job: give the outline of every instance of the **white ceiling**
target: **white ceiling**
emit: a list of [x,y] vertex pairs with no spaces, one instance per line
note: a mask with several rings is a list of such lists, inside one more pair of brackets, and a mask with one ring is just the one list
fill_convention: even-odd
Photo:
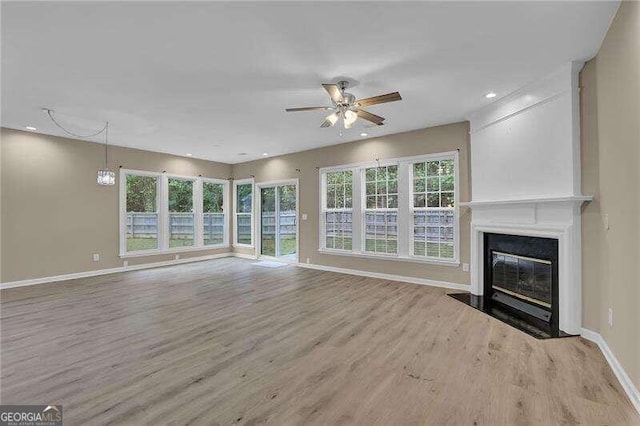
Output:
[[2,2],[2,125],[13,129],[35,126],[39,132],[63,136],[39,108],[53,108],[62,122],[78,132],[88,133],[109,120],[111,144],[233,163],[261,157],[263,152],[275,155],[360,139],[362,123],[340,136],[338,128],[319,128],[326,112],[284,113],[286,107],[328,105],[328,98],[320,84],[346,77],[356,82],[350,92],[360,98],[399,90],[403,101],[369,107],[370,112],[386,117],[386,126],[366,129],[372,137],[463,120],[470,112],[490,102],[482,95],[493,90],[501,97],[571,60],[585,60],[594,56],[618,7],[618,2],[453,2],[445,3],[303,2],[299,3],[199,2],[190,3]]

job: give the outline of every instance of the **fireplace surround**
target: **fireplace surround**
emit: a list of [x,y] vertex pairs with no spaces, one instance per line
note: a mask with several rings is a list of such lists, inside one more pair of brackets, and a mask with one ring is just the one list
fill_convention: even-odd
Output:
[[540,329],[542,335],[559,336],[558,307],[558,239],[491,233],[484,233],[484,289],[485,301],[489,309],[499,309],[505,313],[519,318],[530,326]]

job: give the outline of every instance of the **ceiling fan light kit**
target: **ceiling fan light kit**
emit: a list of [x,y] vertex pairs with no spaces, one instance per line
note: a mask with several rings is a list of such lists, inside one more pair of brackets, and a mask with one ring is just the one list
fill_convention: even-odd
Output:
[[333,106],[302,107],[298,108],[289,108],[284,111],[289,112],[311,111],[318,110],[326,110],[335,111],[328,115],[319,127],[332,127],[342,118],[344,128],[348,129],[352,127],[359,117],[360,118],[379,126],[384,124],[385,118],[371,113],[361,108],[368,106],[401,100],[402,99],[399,93],[395,92],[369,98],[357,100],[353,94],[346,92],[346,90],[349,86],[349,82],[345,80],[341,80],[334,84],[327,83],[322,85],[325,90],[329,95]]

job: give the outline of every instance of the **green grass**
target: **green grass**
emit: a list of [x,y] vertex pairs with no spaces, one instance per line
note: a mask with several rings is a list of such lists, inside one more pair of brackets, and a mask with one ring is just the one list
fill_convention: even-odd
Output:
[[157,239],[153,238],[127,238],[127,252],[135,251],[156,249],[158,248]]
[[387,241],[383,240],[367,239],[365,241],[365,251],[370,252],[380,253],[397,254],[397,240],[391,240]]
[[[296,237],[288,237],[286,238],[282,238],[280,244],[280,254],[283,255],[296,254]],[[275,256],[275,238],[263,238],[261,242],[261,254],[269,256]]]
[[188,247],[193,246],[193,239],[170,239],[169,242],[169,246],[170,248],[181,247]]
[[331,249],[347,250],[350,251],[352,250],[352,238],[348,237],[340,236],[328,236],[326,239],[326,248]]
[[[157,238],[127,238],[127,252],[157,249],[158,247]],[[169,242],[169,248],[180,247],[188,247],[193,246],[193,239],[171,239]]]

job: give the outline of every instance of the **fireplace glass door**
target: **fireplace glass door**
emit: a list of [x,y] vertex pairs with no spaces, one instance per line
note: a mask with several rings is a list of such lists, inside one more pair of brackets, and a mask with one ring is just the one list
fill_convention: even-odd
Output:
[[550,309],[552,301],[552,262],[547,260],[538,259],[510,254],[497,251],[492,251],[492,288],[522,300]]

